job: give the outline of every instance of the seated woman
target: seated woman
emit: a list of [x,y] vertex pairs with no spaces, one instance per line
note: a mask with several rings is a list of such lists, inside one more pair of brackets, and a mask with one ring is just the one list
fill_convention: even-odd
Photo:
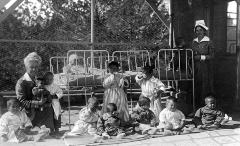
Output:
[[84,67],[83,64],[78,63],[78,62],[81,58],[75,54],[72,54],[69,56],[68,65],[64,66],[63,69],[63,73],[68,74],[76,74],[87,73],[87,71]]
[[[33,96],[32,90],[36,85],[35,79],[38,73],[39,73],[38,70],[42,61],[41,57],[35,52],[33,52],[29,54],[24,59],[25,69],[26,67],[26,73],[17,81],[16,88],[16,92],[17,98],[20,102],[23,110],[24,108],[26,112],[28,117],[31,117],[32,114],[31,109],[32,108],[40,106],[45,106],[47,101],[46,97],[39,101],[34,99],[34,94]],[[54,115],[52,106],[47,106],[41,110],[38,108],[35,109],[36,114],[32,121],[33,126],[37,126],[40,127],[44,125],[48,128],[50,128],[53,133],[54,125],[53,121]]]

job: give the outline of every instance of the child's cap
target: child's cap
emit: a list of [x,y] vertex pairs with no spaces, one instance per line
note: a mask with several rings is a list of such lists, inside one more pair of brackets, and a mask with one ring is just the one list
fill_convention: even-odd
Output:
[[142,105],[150,104],[150,99],[146,97],[143,96],[139,98],[138,102],[139,106],[144,106]]
[[116,61],[111,61],[108,65],[108,67],[117,66],[115,67],[120,67],[120,64]]
[[7,107],[9,110],[9,107],[15,104],[18,104],[16,105],[20,106],[20,103],[18,99],[11,99],[7,101]]

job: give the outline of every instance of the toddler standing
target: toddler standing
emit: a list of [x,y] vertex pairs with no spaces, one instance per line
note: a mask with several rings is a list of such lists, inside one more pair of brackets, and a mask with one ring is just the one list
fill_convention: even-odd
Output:
[[158,79],[153,76],[153,67],[151,66],[144,66],[143,69],[142,74],[136,76],[135,79],[136,81],[141,87],[142,92],[139,98],[144,97],[146,97],[150,99],[150,110],[152,110],[157,118],[158,116],[159,118],[159,114],[161,111],[162,110],[160,93],[163,91],[165,91],[165,85]]
[[56,84],[54,82],[54,76],[52,72],[47,72],[45,73],[43,79],[44,77],[45,88],[49,91],[51,96],[52,96],[52,102],[51,102],[53,110],[54,110],[54,132],[55,134],[59,134],[59,128],[61,128],[61,106],[59,100],[63,96],[63,92],[61,88]]
[[108,103],[112,103],[116,104],[119,115],[119,118],[123,121],[127,122],[129,119],[129,114],[127,97],[123,89],[124,85],[124,84],[126,81],[123,76],[119,73],[119,66],[120,66],[118,62],[113,61],[108,64],[108,66],[109,74],[107,75],[106,76],[103,82],[103,86],[105,89],[104,94],[103,109],[103,113],[106,113],[107,111],[107,107]]

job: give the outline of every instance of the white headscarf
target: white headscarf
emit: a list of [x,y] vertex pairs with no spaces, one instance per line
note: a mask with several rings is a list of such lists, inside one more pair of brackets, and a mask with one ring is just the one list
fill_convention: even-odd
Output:
[[33,53],[29,53],[24,59],[24,65],[27,66],[30,62],[34,61],[38,63],[40,65],[42,62],[42,58],[35,52],[31,52]]

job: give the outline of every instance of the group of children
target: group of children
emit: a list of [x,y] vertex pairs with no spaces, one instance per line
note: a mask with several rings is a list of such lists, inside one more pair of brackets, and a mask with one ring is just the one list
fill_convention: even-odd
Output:
[[[184,114],[177,108],[177,101],[175,97],[169,97],[166,102],[166,107],[162,111],[161,98],[161,93],[167,89],[165,85],[158,79],[153,76],[153,68],[150,66],[144,66],[142,74],[135,76],[136,83],[140,85],[142,92],[139,98],[138,103],[134,109],[129,113],[127,96],[123,88],[129,84],[122,74],[119,73],[119,63],[114,61],[108,64],[109,74],[104,78],[103,86],[105,89],[102,107],[100,105],[97,98],[93,96],[88,101],[88,105],[79,112],[79,119],[75,124],[72,130],[67,135],[78,135],[89,134],[99,138],[109,138],[116,135],[118,139],[134,132],[142,134],[154,134],[158,133],[167,134],[171,134],[175,131],[182,132],[189,130],[186,125],[190,123],[185,120]],[[35,107],[32,111],[34,114],[34,109],[39,108],[44,108],[44,106],[52,106],[54,110],[54,118],[56,125],[55,129],[50,129],[53,131],[58,132],[61,124],[61,107],[58,99],[62,97],[62,91],[58,86],[53,83],[53,75],[51,72],[47,72],[42,78],[37,78],[37,87],[33,88],[33,94],[36,99],[45,104],[39,107]],[[10,138],[8,137],[12,130],[15,134],[18,129],[30,129],[26,128],[32,125],[25,113],[20,110],[17,100],[10,100],[8,103],[8,112],[3,115],[0,120],[0,136],[1,140],[5,141]],[[215,106],[216,102],[215,98],[209,95],[205,100],[206,106],[198,109],[192,122],[197,127],[201,129],[214,128],[218,128],[225,117],[222,112],[217,110]],[[28,140],[38,140],[45,136],[47,132],[43,132],[36,138],[31,136]],[[12,118],[18,119],[18,122]]]
[[119,66],[118,62],[114,62],[109,63],[109,74],[104,78],[103,86],[105,89],[102,108],[101,109],[96,97],[89,98],[88,106],[82,109],[79,114],[79,119],[75,124],[72,130],[68,135],[80,135],[89,134],[97,136],[95,137],[109,138],[112,136],[116,136],[120,138],[133,132],[136,132],[142,134],[173,134],[176,132],[191,132],[192,129],[185,125],[194,124],[198,129],[218,128],[225,117],[222,112],[217,110],[215,106],[216,102],[214,96],[208,96],[205,100],[206,106],[198,110],[195,115],[194,120],[190,122],[186,120],[184,115],[181,111],[177,109],[177,98],[170,96],[166,102],[166,107],[162,111],[161,98],[161,93],[165,91],[167,88],[161,81],[153,76],[153,69],[150,65],[143,68],[143,72],[135,77],[136,82],[140,85],[142,92],[139,98],[138,103],[134,109],[129,113],[126,93],[125,93],[123,89],[128,83],[120,73],[118,73]]

